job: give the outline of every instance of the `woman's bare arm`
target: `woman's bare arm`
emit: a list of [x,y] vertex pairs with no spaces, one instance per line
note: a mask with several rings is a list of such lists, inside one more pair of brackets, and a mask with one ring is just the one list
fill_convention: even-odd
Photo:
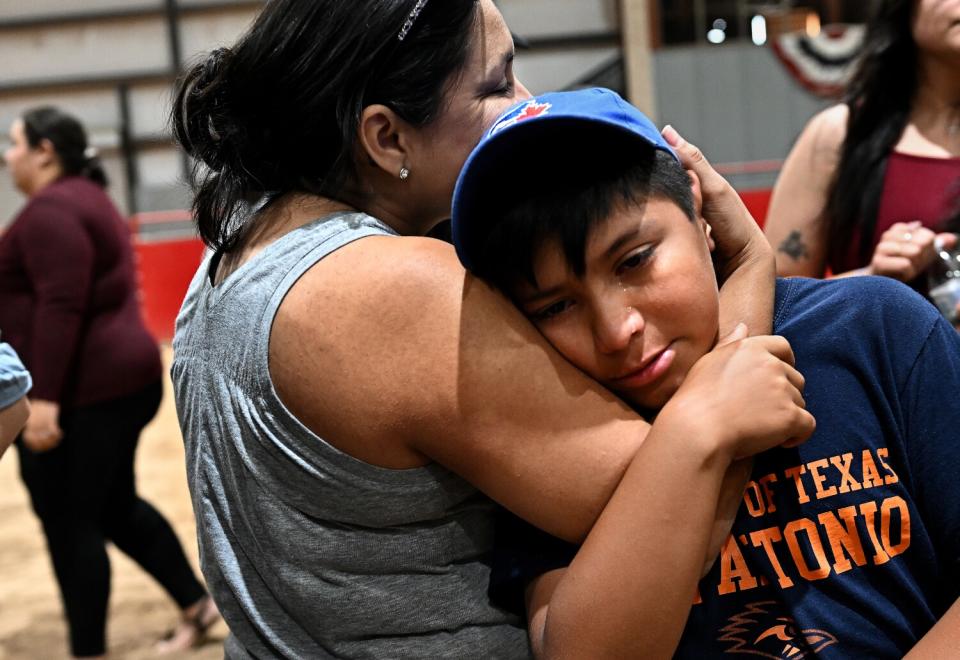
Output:
[[[375,237],[354,242],[318,262],[290,291],[275,320],[271,344],[271,373],[283,400],[304,423],[341,450],[373,464],[402,469],[437,460],[522,517],[550,533],[569,540],[582,540],[609,498],[650,427],[618,399],[566,362],[506,299],[463,271],[450,246],[430,239]],[[710,526],[696,532],[707,537]],[[702,490],[683,497],[702,497]]]
[[765,226],[766,236],[776,252],[777,273],[782,276],[824,277],[826,269],[828,247],[823,214],[833,176],[839,161],[840,149],[845,136],[848,111],[847,105],[839,104],[819,113],[810,120],[794,145],[784,164],[774,188]]

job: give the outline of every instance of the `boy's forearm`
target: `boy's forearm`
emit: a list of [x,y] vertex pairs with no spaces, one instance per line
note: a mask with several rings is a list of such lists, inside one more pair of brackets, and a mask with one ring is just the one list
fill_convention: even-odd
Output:
[[731,332],[739,322],[746,323],[750,335],[771,334],[775,293],[776,265],[774,252],[757,226],[756,235],[739,252],[726,258],[721,265],[721,273],[719,332],[721,337]]
[[693,602],[722,479],[727,463],[724,457],[690,447],[689,427],[665,428],[654,426],[615,493],[575,559],[552,594],[537,646],[544,658],[607,657],[669,658],[675,649]]

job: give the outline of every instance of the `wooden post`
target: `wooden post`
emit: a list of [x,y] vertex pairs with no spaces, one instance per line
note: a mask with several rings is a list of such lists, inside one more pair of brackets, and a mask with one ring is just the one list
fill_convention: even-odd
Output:
[[621,13],[625,78],[628,99],[656,122],[656,113],[657,109],[652,52],[657,26],[655,20],[657,8],[655,0],[621,0]]

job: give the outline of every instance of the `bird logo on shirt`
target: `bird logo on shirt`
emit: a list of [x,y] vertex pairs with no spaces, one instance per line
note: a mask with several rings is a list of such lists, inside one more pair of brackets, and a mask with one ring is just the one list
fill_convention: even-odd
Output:
[[799,629],[793,619],[787,616],[777,616],[774,610],[778,604],[776,601],[764,601],[748,604],[746,610],[729,618],[726,626],[719,631],[723,634],[717,640],[731,644],[725,651],[726,654],[744,654],[779,660],[798,660],[814,656],[827,647],[838,642],[837,638],[828,632],[817,629]]

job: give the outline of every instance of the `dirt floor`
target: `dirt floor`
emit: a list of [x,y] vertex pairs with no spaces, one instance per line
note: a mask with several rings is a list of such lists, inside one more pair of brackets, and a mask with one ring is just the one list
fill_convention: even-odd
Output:
[[[0,660],[54,659],[69,657],[60,601],[41,530],[29,506],[27,493],[19,478],[16,452],[11,449],[0,462]],[[177,424],[170,386],[167,381],[162,406],[157,417],[146,429],[139,445],[136,467],[140,494],[164,514],[173,526],[194,566],[197,554],[194,521],[186,485],[182,443]],[[111,546],[109,552],[113,572],[108,631],[109,657],[125,659],[153,658],[152,645],[176,622],[178,612],[174,604],[151,578],[127,557]],[[212,629],[211,642],[190,652],[166,657],[205,660],[223,657],[222,642],[228,632],[221,622]],[[169,366],[170,350],[164,349],[165,364]]]

